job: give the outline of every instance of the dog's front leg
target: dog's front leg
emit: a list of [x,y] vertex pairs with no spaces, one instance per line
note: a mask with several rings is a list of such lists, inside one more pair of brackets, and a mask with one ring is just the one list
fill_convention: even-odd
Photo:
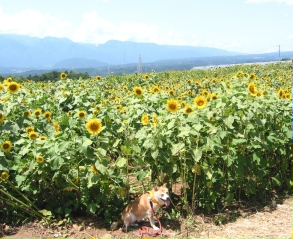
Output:
[[154,215],[151,211],[148,216],[149,218],[150,224],[154,230],[158,230],[161,228],[156,227],[154,221]]

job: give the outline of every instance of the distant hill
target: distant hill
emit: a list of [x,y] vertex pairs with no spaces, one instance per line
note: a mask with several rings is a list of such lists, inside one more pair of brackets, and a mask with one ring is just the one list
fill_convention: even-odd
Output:
[[[74,42],[66,38],[47,37],[41,38],[25,36],[26,35],[4,34],[0,34],[0,67],[19,68],[24,67],[34,69],[51,69],[62,66],[69,65],[73,68],[78,68],[83,64],[83,67],[91,67],[95,64],[107,64],[111,65],[122,64],[136,63],[140,54],[144,62],[152,62],[160,60],[178,59],[213,56],[230,56],[238,54],[236,53],[214,48],[202,47],[182,46],[160,45],[152,43],[139,43],[127,41],[125,42],[115,40],[111,40],[103,44],[96,45],[92,44],[87,44]],[[84,63],[76,59],[84,59]]]

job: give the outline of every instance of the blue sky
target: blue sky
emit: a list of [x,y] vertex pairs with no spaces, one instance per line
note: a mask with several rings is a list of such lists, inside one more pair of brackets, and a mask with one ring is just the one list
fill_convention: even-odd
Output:
[[65,37],[77,42],[100,44],[112,39],[125,41],[148,42],[160,44],[214,47],[236,52],[253,53],[273,52],[278,51],[278,45],[282,46],[280,51],[293,51],[293,0],[0,0],[0,34],[22,34],[39,37],[51,36],[60,37]]

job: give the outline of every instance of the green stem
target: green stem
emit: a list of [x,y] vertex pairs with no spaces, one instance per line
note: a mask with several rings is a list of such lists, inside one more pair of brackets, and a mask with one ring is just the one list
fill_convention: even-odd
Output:
[[16,188],[11,182],[7,180],[7,183],[21,196],[36,210],[38,211],[39,210],[26,196],[19,191],[20,190]]

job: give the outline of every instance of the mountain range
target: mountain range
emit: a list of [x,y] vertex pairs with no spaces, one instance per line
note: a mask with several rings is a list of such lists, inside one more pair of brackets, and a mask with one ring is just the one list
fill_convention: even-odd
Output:
[[95,67],[120,64],[137,63],[140,54],[144,62],[152,62],[160,60],[192,58],[196,57],[219,56],[235,55],[236,53],[214,48],[185,46],[160,45],[152,43],[139,43],[127,41],[110,40],[103,44],[98,45],[81,43],[74,42],[66,38],[46,37],[42,38],[32,37],[24,35],[0,34],[0,67],[23,67],[46,68],[60,68],[73,66],[76,67]]
[[[92,74],[108,74],[111,67],[111,72],[116,73],[135,72],[139,61],[140,55],[144,67],[144,71],[148,71],[152,69],[158,70],[181,70],[190,69],[195,66],[200,66],[216,64],[228,64],[250,62],[278,60],[278,53],[273,53],[254,55],[245,54],[227,51],[217,48],[186,46],[160,45],[153,43],[140,43],[128,41],[109,40],[106,43],[97,45],[93,44],[74,42],[66,38],[47,37],[41,38],[24,35],[8,34],[0,34],[0,74],[7,75],[24,75],[47,72],[51,70],[77,70],[81,72],[92,72]],[[281,57],[291,57],[291,52],[285,52]]]

